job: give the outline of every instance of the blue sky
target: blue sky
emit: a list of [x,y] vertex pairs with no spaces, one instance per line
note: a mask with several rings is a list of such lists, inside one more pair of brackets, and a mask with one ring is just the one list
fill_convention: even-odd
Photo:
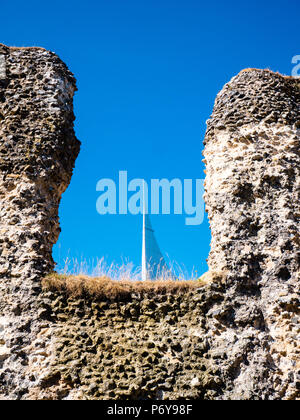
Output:
[[[221,87],[242,69],[248,67],[267,68],[291,75],[293,56],[300,54],[299,31],[299,0],[275,1],[224,1],[204,2],[192,0],[142,0],[54,1],[48,2],[15,0],[1,3],[0,43],[17,46],[41,46],[56,52],[67,64],[78,80],[78,91],[75,98],[76,132],[82,146],[70,187],[63,196],[60,211],[62,232],[54,251],[54,258],[62,264],[66,256],[82,259],[100,258],[104,256],[109,263],[127,258],[137,264],[141,261],[141,216],[100,216],[96,211],[96,182],[103,177],[117,179],[118,171],[127,169],[129,178],[194,178],[203,178],[202,153],[206,122],[211,113],[215,97]],[[200,275],[207,270],[206,260],[209,252],[210,233],[207,219],[201,226],[185,226],[184,216],[153,216],[152,220],[162,251],[191,271],[194,266]]]

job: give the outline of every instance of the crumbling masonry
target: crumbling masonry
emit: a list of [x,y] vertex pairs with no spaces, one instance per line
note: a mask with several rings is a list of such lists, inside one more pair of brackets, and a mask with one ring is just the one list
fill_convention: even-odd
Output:
[[206,134],[204,151],[207,169],[205,198],[212,231],[212,239],[208,273],[203,278],[208,285],[172,295],[166,291],[127,294],[117,299],[99,299],[86,295],[73,297],[41,280],[54,268],[51,252],[59,234],[58,209],[61,196],[69,183],[79,147],[73,128],[73,94],[76,89],[74,77],[56,55],[40,48],[10,48],[0,44],[0,380],[0,399],[179,399],[300,399],[299,316],[300,252],[299,224],[300,210],[300,81],[263,70],[246,70],[230,81],[218,95]]
[[222,273],[227,278],[224,299],[217,309],[213,308],[213,317],[220,322],[220,332],[213,341],[213,346],[219,352],[215,362],[220,368],[223,375],[228,372],[223,398],[282,398],[291,399],[299,397],[300,379],[299,337],[300,231],[300,81],[263,70],[246,70],[231,80],[217,96],[213,114],[209,121],[205,141],[205,155],[207,167],[206,190],[206,203],[212,231],[211,252],[209,258],[209,267],[212,272]]
[[19,399],[35,381],[34,376],[25,374],[31,364],[39,368],[39,353],[42,349],[35,344],[41,328],[41,310],[39,296],[41,289],[41,278],[54,267],[51,252],[59,234],[58,209],[61,195],[69,184],[75,160],[79,151],[79,142],[75,136],[73,128],[73,104],[72,100],[75,89],[75,81],[72,75],[56,55],[39,48],[10,48],[0,45],[0,52],[0,295],[0,393],[7,394]]

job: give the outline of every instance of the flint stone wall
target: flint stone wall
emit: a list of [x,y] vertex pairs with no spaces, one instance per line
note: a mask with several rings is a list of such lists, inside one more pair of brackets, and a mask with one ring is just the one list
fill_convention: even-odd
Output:
[[[208,341],[205,335],[206,328],[205,309],[207,305],[207,294],[200,288],[192,291],[173,295],[167,292],[149,293],[133,293],[129,296],[117,300],[97,299],[87,296],[73,298],[64,293],[49,289],[44,291],[44,306],[45,314],[55,325],[52,335],[55,339],[52,362],[39,387],[31,390],[31,396],[46,399],[98,400],[107,399],[119,400],[130,399],[144,400],[149,399],[157,400],[168,399],[176,400],[181,398],[192,399],[213,399],[218,393],[214,390],[219,388],[220,380],[207,359]],[[218,299],[218,290],[211,292],[211,300]]]
[[73,124],[74,119],[72,98],[76,88],[74,77],[56,55],[40,48],[10,48],[0,44],[0,51],[0,395],[21,398],[39,379],[30,370],[33,362],[39,372],[39,355],[35,343],[41,327],[40,306],[41,278],[53,269],[52,246],[57,240],[60,231],[58,217],[58,208],[61,195],[69,184],[75,160],[79,151],[79,142],[74,135]]
[[132,294],[119,300],[98,299],[85,295],[76,298],[52,288],[42,288],[42,278],[54,268],[51,252],[59,234],[58,209],[61,195],[69,183],[80,144],[74,135],[72,98],[76,88],[73,76],[55,54],[39,48],[10,48],[0,44],[0,399],[146,399],[281,399],[300,399],[299,330],[299,216],[300,165],[299,158],[299,81],[262,70],[249,70],[232,79],[218,95],[212,117],[208,122],[204,151],[207,167],[206,190],[205,194],[212,235],[209,271],[203,278],[208,285],[181,294],[161,293]]
[[[212,234],[211,250],[208,263],[211,271],[222,273],[226,276],[226,288],[224,300],[217,310],[224,329],[212,344],[219,350],[227,346],[228,351],[223,353],[216,362],[224,374],[231,367],[232,381],[225,380],[224,398],[263,399],[299,399],[300,377],[299,321],[300,251],[299,243],[300,218],[300,80],[266,71],[268,70],[250,70],[242,72],[228,83],[217,97],[212,117],[208,122],[204,152],[207,171],[205,196]],[[239,339],[233,341],[235,334]]]

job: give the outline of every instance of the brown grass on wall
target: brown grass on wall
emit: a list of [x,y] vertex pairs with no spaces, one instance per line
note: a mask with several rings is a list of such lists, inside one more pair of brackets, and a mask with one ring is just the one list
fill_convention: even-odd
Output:
[[103,277],[95,278],[84,275],[79,275],[75,276],[69,275],[60,275],[56,273],[52,273],[42,280],[43,289],[65,293],[73,297],[81,297],[88,296],[97,299],[101,299],[105,298],[110,299],[114,299],[130,297],[134,293],[147,294],[170,293],[183,293],[196,288],[202,287],[205,283],[200,280],[182,281],[165,280],[149,281],[114,281],[107,277]]

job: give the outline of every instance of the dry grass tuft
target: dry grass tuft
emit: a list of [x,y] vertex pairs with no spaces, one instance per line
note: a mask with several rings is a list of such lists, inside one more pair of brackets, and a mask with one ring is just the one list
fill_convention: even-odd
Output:
[[0,43],[0,47],[2,47],[7,48],[7,49],[12,51],[23,50],[37,50],[48,51],[45,48],[37,46],[23,47],[12,46],[8,46],[2,43]]
[[296,79],[292,76],[284,75],[278,72],[275,72],[269,69],[263,69],[251,68],[248,68],[241,70],[239,74],[245,73],[246,72],[259,71],[263,71],[267,73],[271,73],[272,74],[280,77],[286,79]]
[[132,281],[124,280],[118,281],[112,280],[108,277],[104,276],[95,278],[84,275],[64,275],[53,273],[43,279],[43,285],[44,289],[66,293],[70,296],[75,298],[84,297],[91,297],[95,299],[116,299],[130,297],[133,293],[148,294],[183,293],[196,288],[202,287],[206,284],[199,280],[183,281],[165,280],[148,281],[144,282],[140,281]]

